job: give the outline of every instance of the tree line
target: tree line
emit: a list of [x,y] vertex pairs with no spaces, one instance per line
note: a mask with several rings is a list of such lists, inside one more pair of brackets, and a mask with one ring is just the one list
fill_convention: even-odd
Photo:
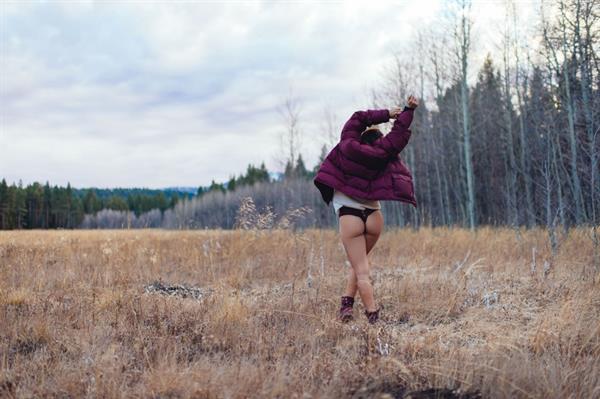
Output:
[[157,208],[163,212],[168,208],[173,207],[186,193],[164,192],[159,190],[139,189],[74,189],[68,183],[66,187],[52,186],[47,182],[43,185],[37,182],[24,186],[21,181],[17,184],[8,185],[4,178],[0,183],[0,229],[27,229],[40,228],[44,229],[63,228],[75,228],[80,226],[86,214],[95,214],[101,210],[108,209],[119,211],[132,211],[136,216]]
[[237,188],[262,181],[270,182],[270,175],[263,162],[259,167],[249,164],[245,174],[241,174],[237,177],[232,176],[227,183],[217,183],[213,180],[209,186],[199,186],[195,193],[184,192],[173,189],[115,188],[110,189],[96,188],[73,188],[69,182],[66,187],[52,186],[47,182],[43,185],[37,182],[24,186],[21,181],[8,185],[4,177],[0,183],[0,229],[36,229],[75,228],[83,226],[86,216],[96,217],[99,213],[111,215],[130,212],[134,218],[149,219],[142,216],[151,212],[155,219],[157,210],[159,219],[167,209],[171,209],[180,201],[202,196],[211,192],[233,191]]
[[[525,32],[513,2],[507,0],[503,28],[499,30],[497,60],[490,54],[473,69],[473,52],[475,44],[469,0],[458,0],[447,12],[448,19],[422,29],[414,41],[393,59],[379,85],[371,90],[371,108],[383,108],[404,104],[409,93],[417,94],[422,100],[413,120],[411,141],[400,156],[412,171],[419,207],[415,208],[396,202],[382,202],[386,223],[399,226],[462,226],[474,228],[480,225],[500,225],[518,227],[546,226],[554,230],[555,226],[598,225],[600,214],[600,174],[598,160],[600,153],[600,65],[597,48],[600,32],[599,15],[593,1],[576,0],[545,2],[540,5],[540,18],[533,32]],[[275,187],[246,187],[242,193],[225,195],[214,194],[214,198],[194,199],[185,206],[172,208],[163,222],[170,227],[232,227],[236,208],[247,194],[253,199],[257,209],[275,209],[281,214],[288,208],[307,206],[314,212],[302,223],[307,226],[328,227],[337,224],[330,205],[327,209],[310,179],[316,168],[294,176],[294,165],[303,164],[300,146],[303,136],[300,103],[291,96],[280,107],[284,128],[282,153],[287,157],[286,170],[287,182],[281,182]],[[319,164],[339,139],[339,131],[348,114],[340,117],[325,108],[322,129],[309,138],[323,140]],[[474,72],[476,78],[472,84],[469,78]]]
[[[401,226],[464,226],[474,228],[479,225],[546,226],[598,225],[600,214],[600,188],[598,159],[600,155],[600,65],[597,48],[600,31],[599,16],[593,1],[573,0],[541,3],[539,24],[533,34],[524,32],[512,1],[507,1],[504,27],[500,31],[499,51],[495,59],[490,53],[479,66],[473,67],[474,36],[471,31],[470,2],[459,0],[446,21],[437,21],[435,26],[423,28],[416,39],[393,60],[378,86],[372,89],[370,108],[384,108],[403,104],[411,92],[422,100],[413,120],[411,140],[400,156],[408,165],[413,175],[418,209],[396,202],[382,202],[387,224]],[[311,210],[298,224],[309,227],[331,227],[337,222],[331,206],[325,207],[312,180],[323,159],[339,139],[339,131],[348,114],[340,117],[325,109],[322,128],[311,139],[323,139],[319,161],[309,170],[304,163],[300,146],[303,133],[299,102],[289,97],[281,108],[284,145],[283,179],[272,180],[263,163],[260,167],[249,166],[246,174],[199,189],[195,196],[163,206],[133,208],[105,203],[95,206],[81,204],[85,217],[83,227],[127,226],[185,228],[231,228],[235,223],[236,212],[244,198],[251,197],[257,210],[284,215],[291,209],[305,207]],[[73,224],[81,219],[65,216],[79,205],[64,193],[56,196],[61,222]],[[22,204],[6,218],[14,221],[28,208]],[[474,72],[476,79],[471,84],[468,78]]]
[[225,183],[217,183],[213,180],[210,186],[199,191],[198,195],[180,202],[163,213],[154,210],[137,216],[127,212],[105,209],[93,215],[86,215],[80,227],[85,228],[174,228],[178,229],[217,228],[230,229],[235,227],[237,215],[242,204],[249,198],[256,207],[257,217],[262,214],[267,218],[285,219],[283,224],[290,224],[293,219],[294,226],[299,228],[312,227],[319,224],[325,227],[334,223],[332,216],[326,224],[312,217],[313,209],[323,208],[320,197],[315,196],[315,187],[312,182],[319,165],[315,165],[311,171],[307,169],[300,154],[293,165],[289,160],[285,171],[281,176],[269,179],[270,174],[262,162],[260,168],[249,165],[246,174],[231,178]]
[[[479,69],[474,87],[466,83],[472,60],[473,35],[469,1],[462,1],[451,23],[453,36],[441,39],[435,32],[424,33],[414,42],[415,49],[426,49],[413,65],[411,60],[397,58],[380,90],[373,93],[374,103],[400,102],[411,92],[419,92],[423,98],[427,89],[433,92],[432,100],[428,101],[416,112],[411,143],[402,155],[412,170],[420,206],[417,210],[405,210],[404,215],[413,225],[461,225],[473,228],[481,224],[517,226],[597,225],[600,214],[600,191],[598,158],[600,154],[600,73],[597,46],[600,33],[599,15],[593,1],[559,0],[542,6],[534,37],[524,35],[513,3],[507,2],[504,28],[500,31],[500,62],[494,61],[489,53]],[[539,43],[537,51],[531,50],[530,43]]]

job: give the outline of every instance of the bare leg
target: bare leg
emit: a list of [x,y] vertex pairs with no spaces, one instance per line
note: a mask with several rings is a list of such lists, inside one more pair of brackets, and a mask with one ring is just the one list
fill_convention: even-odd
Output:
[[[366,241],[366,250],[368,256],[377,241],[383,229],[384,222],[381,211],[375,211],[367,217],[367,233],[363,234]],[[345,296],[355,297],[357,292],[357,277],[353,267],[351,267],[348,276],[345,292]],[[370,275],[370,263],[369,261],[368,269]]]
[[[344,247],[356,276],[356,286],[367,311],[371,312],[376,310],[372,287],[369,276],[369,265],[367,257],[367,239],[363,233],[365,227],[363,222],[360,218],[353,215],[344,215],[340,217],[340,233]],[[379,221],[382,226],[382,219],[381,212],[374,212],[369,217],[367,221],[367,234],[373,233],[369,229],[378,218],[371,218],[372,215],[378,214],[380,219]],[[381,231],[381,225],[379,231]]]

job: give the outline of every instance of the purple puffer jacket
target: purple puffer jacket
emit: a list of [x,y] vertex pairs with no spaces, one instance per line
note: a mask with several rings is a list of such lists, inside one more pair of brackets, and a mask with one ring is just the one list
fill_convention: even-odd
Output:
[[370,200],[394,200],[409,203],[417,207],[411,174],[407,166],[399,159],[399,154],[407,144],[411,135],[409,127],[413,117],[413,109],[406,106],[396,119],[390,132],[371,144],[361,143],[360,138],[362,132],[369,126],[389,121],[389,110],[371,110],[355,112],[343,127],[340,142],[331,150],[323,161],[314,179],[314,183],[319,190],[324,200],[328,206],[333,197],[334,188],[350,196]]

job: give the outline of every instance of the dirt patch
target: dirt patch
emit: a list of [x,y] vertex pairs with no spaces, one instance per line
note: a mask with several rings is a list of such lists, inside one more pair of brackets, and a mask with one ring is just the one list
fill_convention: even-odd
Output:
[[463,392],[459,389],[445,389],[433,388],[419,391],[412,391],[405,394],[402,398],[405,399],[481,399],[482,397],[479,392]]
[[211,293],[212,289],[176,284],[174,285],[167,284],[157,281],[145,286],[143,291],[146,293],[155,293],[172,296],[176,296],[184,298],[190,298],[198,300],[203,299]]
[[481,399],[482,397],[480,393],[476,391],[470,392],[465,392],[459,389],[435,388],[431,388],[423,390],[418,390],[410,391],[401,384],[385,381],[387,382],[372,383],[364,386],[357,390],[351,397],[353,399],[365,399],[369,398],[388,399]]

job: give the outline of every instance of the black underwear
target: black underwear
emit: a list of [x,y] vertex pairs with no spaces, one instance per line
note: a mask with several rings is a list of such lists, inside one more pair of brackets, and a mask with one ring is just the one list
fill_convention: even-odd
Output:
[[339,208],[339,218],[343,215],[348,215],[348,214],[357,216],[361,218],[365,224],[365,226],[364,233],[366,233],[366,221],[368,216],[372,213],[378,210],[379,209],[369,209],[369,208],[362,210],[355,208],[344,206],[343,206]]

